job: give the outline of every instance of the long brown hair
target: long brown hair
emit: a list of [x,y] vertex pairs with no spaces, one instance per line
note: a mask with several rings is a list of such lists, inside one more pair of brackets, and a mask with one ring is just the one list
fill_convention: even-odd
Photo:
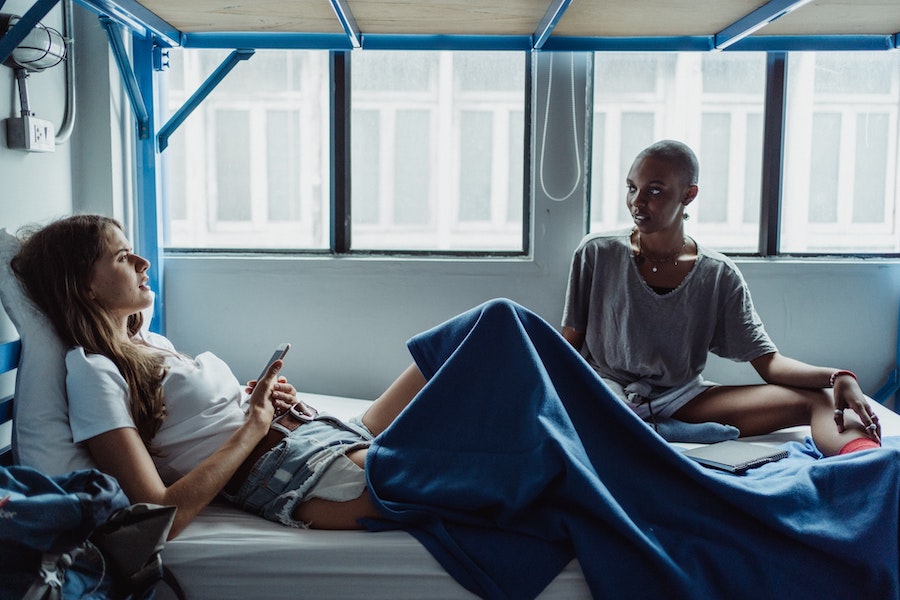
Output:
[[93,266],[105,251],[107,236],[112,228],[124,229],[117,220],[98,215],[75,215],[54,222],[43,227],[24,231],[21,251],[11,260],[11,267],[23,284],[29,296],[48,318],[66,347],[82,346],[86,352],[106,356],[115,364],[127,383],[131,398],[131,414],[141,438],[148,448],[166,416],[161,384],[165,372],[163,355],[145,346],[133,343],[130,338],[138,332],[143,324],[143,316],[138,312],[128,318],[128,339],[123,339],[114,319],[89,293]]

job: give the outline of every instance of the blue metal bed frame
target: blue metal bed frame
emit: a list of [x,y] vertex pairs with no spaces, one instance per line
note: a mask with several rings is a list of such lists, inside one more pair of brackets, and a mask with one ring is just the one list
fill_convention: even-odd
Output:
[[[900,325],[898,325],[898,343],[895,359],[896,363],[887,380],[879,390],[873,394],[872,398],[884,405],[893,395],[896,399],[892,409],[896,412],[900,402]],[[21,340],[16,340],[0,343],[0,374],[11,372],[17,369],[21,351]],[[0,425],[12,422],[14,396],[10,395],[0,398]],[[3,444],[0,448],[0,465],[9,466],[12,462],[11,444]],[[898,315],[898,323],[900,323],[900,315]]]
[[[181,122],[206,96],[239,60],[246,60],[258,48],[317,49],[341,52],[359,48],[380,50],[493,50],[594,52],[599,51],[765,51],[772,53],[807,50],[894,50],[900,47],[900,32],[889,35],[847,35],[775,36],[751,35],[769,23],[802,6],[811,0],[770,0],[715,34],[697,36],[615,37],[576,37],[551,35],[572,0],[548,0],[547,10],[531,35],[416,35],[370,34],[360,31],[347,0],[329,0],[345,33],[183,33],[134,0],[75,0],[82,6],[97,13],[106,32],[135,115],[138,136],[136,179],[139,211],[135,247],[154,264],[150,284],[157,293],[152,329],[165,333],[163,237],[162,203],[158,189],[159,155],[165,148],[168,138]],[[236,50],[169,121],[157,129],[154,107],[154,71],[164,69],[164,49],[176,46],[191,48],[215,48]],[[4,61],[35,24],[61,0],[37,0],[17,24],[0,38],[0,62]],[[131,31],[132,61],[127,56],[124,34]]]
[[[17,369],[21,350],[21,343],[18,339],[0,344],[0,374],[10,372]],[[0,398],[0,425],[12,422],[13,414],[13,395]],[[9,466],[12,462],[12,457],[11,444],[3,444],[0,448],[0,465]]]
[[895,398],[892,408],[896,413],[900,407],[900,305],[898,308],[897,347],[895,351],[895,364],[882,387],[872,395],[873,399],[884,405],[891,397]]
[[[368,34],[360,32],[346,0],[330,0],[344,30],[344,34],[272,33],[182,33],[133,0],[76,0],[83,6],[97,13],[106,32],[136,118],[138,140],[137,191],[140,214],[137,220],[136,247],[155,264],[151,284],[156,293],[154,330],[165,332],[162,239],[163,232],[158,189],[159,153],[165,149],[169,136],[240,60],[248,60],[258,48],[349,50],[360,48],[382,50],[493,50],[594,52],[599,51],[754,51],[781,52],[807,50],[895,50],[900,48],[900,32],[890,35],[792,36],[750,36],[764,25],[805,4],[809,0],[772,0],[715,34],[707,36],[607,38],[601,37],[553,37],[551,33],[572,0],[550,0],[545,15],[531,36],[419,35]],[[157,129],[154,108],[154,70],[162,70],[164,48],[175,46],[194,48],[236,49],[168,122]],[[4,61],[35,24],[54,8],[60,0],[37,0],[14,27],[0,38],[0,62]],[[898,313],[898,343],[896,364],[885,383],[873,396],[881,404],[895,396],[895,410],[900,401],[900,317]],[[16,369],[21,349],[20,340],[0,344],[0,374]],[[0,399],[0,424],[12,422],[12,396]],[[123,35],[127,29],[131,31],[133,61],[128,58]],[[11,462],[11,447],[0,447],[0,464]]]

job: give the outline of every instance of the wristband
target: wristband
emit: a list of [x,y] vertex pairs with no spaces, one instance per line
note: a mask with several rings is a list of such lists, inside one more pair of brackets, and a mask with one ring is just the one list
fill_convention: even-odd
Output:
[[829,383],[829,387],[833,388],[835,384],[836,378],[843,375],[849,376],[858,381],[857,376],[852,372],[848,370],[837,370],[830,376]]

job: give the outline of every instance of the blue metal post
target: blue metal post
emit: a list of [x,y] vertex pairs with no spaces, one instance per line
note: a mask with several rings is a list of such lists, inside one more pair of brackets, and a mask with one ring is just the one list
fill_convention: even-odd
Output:
[[107,34],[108,39],[121,76],[137,122],[138,138],[143,139],[148,138],[150,125],[148,105],[153,105],[152,97],[148,100],[142,98],[133,68],[130,64],[121,36],[121,27],[114,21],[107,17],[100,17],[100,22]]
[[160,208],[160,186],[158,154],[156,150],[155,89],[153,62],[154,43],[150,37],[133,36],[132,46],[133,54],[134,72],[139,93],[147,110],[148,135],[139,139],[136,145],[136,187],[137,205],[135,230],[138,238],[137,245],[140,254],[150,260],[152,264],[149,272],[150,284],[156,295],[153,319],[151,325],[152,330],[161,333],[165,333],[165,301],[162,215]]

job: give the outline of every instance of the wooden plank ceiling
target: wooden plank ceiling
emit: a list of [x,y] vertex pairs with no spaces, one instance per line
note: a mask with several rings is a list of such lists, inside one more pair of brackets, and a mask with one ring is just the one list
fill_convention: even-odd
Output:
[[[344,0],[341,4],[347,7],[361,34],[488,35],[533,35],[553,4],[552,0]],[[763,0],[571,0],[550,36],[596,37],[703,36],[714,35],[767,3]],[[344,31],[330,0],[136,0],[141,5],[183,33],[231,32],[340,33]],[[900,32],[900,0],[814,0],[757,31],[754,35],[893,35]]]

